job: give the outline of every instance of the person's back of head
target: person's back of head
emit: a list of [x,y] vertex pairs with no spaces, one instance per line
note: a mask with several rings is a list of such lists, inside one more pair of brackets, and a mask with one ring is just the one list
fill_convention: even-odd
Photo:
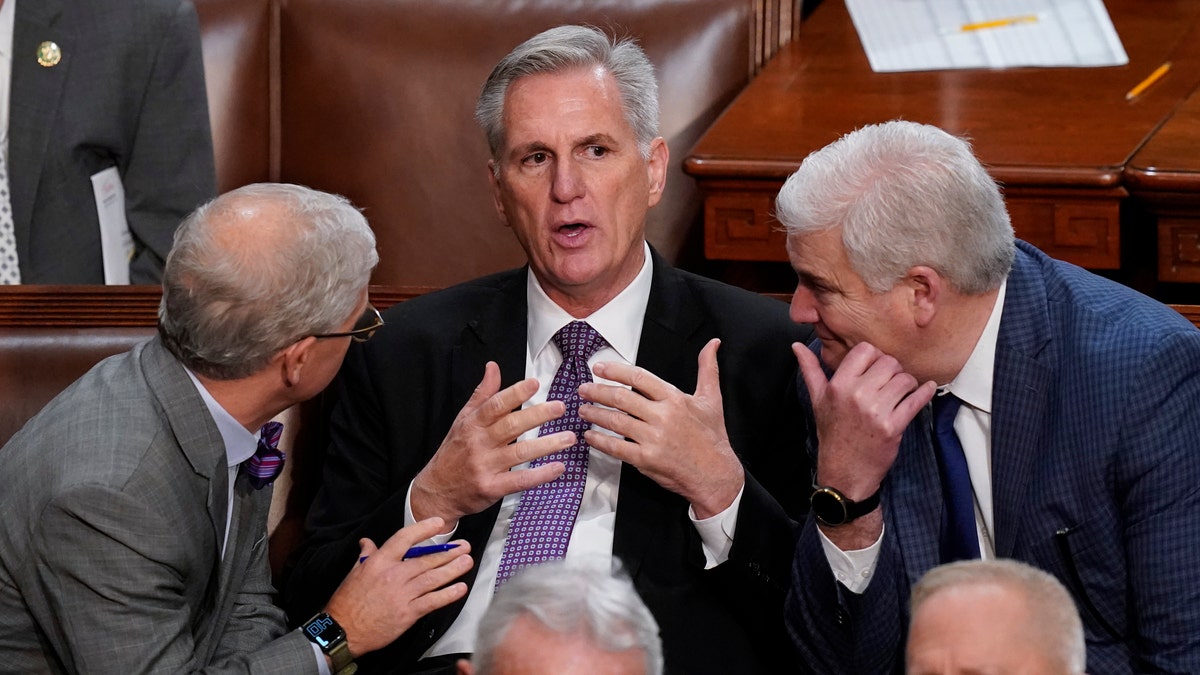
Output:
[[460,672],[478,675],[564,675],[572,673],[623,675],[660,675],[664,666],[658,626],[628,578],[622,572],[613,573],[609,564],[557,561],[528,567],[503,585],[496,593],[479,626],[475,652],[470,664],[459,662]]
[[1070,594],[1057,579],[1043,571],[1014,560],[972,560],[945,564],[931,570],[914,586],[911,600],[912,614],[906,660],[909,675],[926,675],[971,672],[1006,673],[1032,675],[1081,675],[1086,665],[1086,646],[1081,620]]
[[241,379],[262,369],[276,352],[304,336],[332,331],[355,310],[378,259],[374,235],[361,213],[343,197],[289,184],[252,184],[226,193],[195,210],[179,227],[165,267],[158,330],[164,344],[188,369],[214,380]]

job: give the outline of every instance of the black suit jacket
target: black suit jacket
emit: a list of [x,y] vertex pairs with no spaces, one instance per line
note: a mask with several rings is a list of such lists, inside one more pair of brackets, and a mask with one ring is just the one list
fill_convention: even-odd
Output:
[[[674,269],[653,254],[653,281],[639,348],[638,364],[686,391],[695,390],[698,351],[713,337],[722,338],[719,360],[727,426],[731,441],[748,471],[733,549],[727,562],[706,572],[700,538],[687,516],[688,503],[625,464],[622,469],[613,547],[660,626],[670,673],[765,673],[767,664],[791,657],[782,630],[782,599],[787,583],[796,518],[805,512],[810,475],[803,444],[804,428],[795,389],[797,367],[788,345],[810,334],[789,321],[786,304]],[[357,539],[366,535],[379,544],[403,525],[404,501],[410,482],[435,451],[482,376],[487,360],[498,361],[505,387],[524,378],[526,334],[526,268],[481,279],[402,303],[385,313],[387,324],[370,342],[352,349],[332,389],[337,396],[322,486],[310,513],[308,535],[285,585],[285,602],[293,619],[306,617],[321,606],[357,559]],[[461,609],[461,603],[427,616],[390,647],[362,662],[366,669],[405,671],[445,631]],[[470,540],[477,563],[500,507],[498,503],[483,512],[461,520],[456,536]]]
[[[104,283],[99,224],[90,176],[109,167],[117,167],[124,185],[127,221],[136,247],[130,268],[131,283],[158,283],[177,225],[195,207],[215,194],[215,174],[197,16],[189,0],[26,0],[16,5],[10,103],[8,169],[14,226],[23,284]],[[54,41],[61,49],[61,61],[50,68],[37,63],[38,45],[45,41]]]

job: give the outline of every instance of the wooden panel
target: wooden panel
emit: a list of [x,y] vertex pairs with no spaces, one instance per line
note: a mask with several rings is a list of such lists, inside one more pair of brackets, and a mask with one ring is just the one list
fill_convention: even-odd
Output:
[[[1127,66],[1107,68],[1029,68],[883,73],[872,72],[843,1],[825,0],[799,26],[792,39],[702,137],[684,163],[685,170],[697,180],[707,200],[729,200],[725,186],[735,181],[781,183],[811,153],[858,127],[897,118],[933,124],[968,139],[993,176],[1002,183],[1017,232],[1052,255],[1095,269],[1119,269],[1122,263],[1122,209],[1128,193],[1124,185],[1126,163],[1200,81],[1200,4],[1190,0],[1156,0],[1151,12],[1138,0],[1110,0],[1106,5],[1131,60]],[[1169,74],[1139,98],[1126,102],[1124,92],[1167,59],[1175,63]],[[780,251],[769,251],[758,258],[761,245],[747,243],[743,250],[708,246],[710,258],[779,260]],[[706,221],[706,242],[729,236],[727,224]],[[1155,233],[1138,229],[1129,235],[1150,241]],[[708,229],[727,230],[712,236]]]

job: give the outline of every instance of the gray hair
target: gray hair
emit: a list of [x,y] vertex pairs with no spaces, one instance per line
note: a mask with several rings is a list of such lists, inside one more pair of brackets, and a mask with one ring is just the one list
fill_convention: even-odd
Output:
[[932,126],[897,120],[861,128],[809,155],[785,183],[776,200],[776,216],[791,236],[842,226],[842,239],[850,264],[871,290],[879,294],[892,288],[913,266],[926,265],[940,273],[959,292],[975,295],[998,287],[1010,271],[1015,254],[1014,233],[999,187],[973,153],[969,143]]
[[[263,183],[245,186],[220,196],[195,210],[178,228],[165,267],[158,330],[164,344],[186,367],[203,376],[224,380],[247,377],[265,367],[275,353],[305,336],[336,330],[354,310],[378,260],[374,235],[362,214],[344,198],[295,185]],[[255,243],[270,238],[269,248]],[[278,213],[262,213],[264,209],[278,209]],[[276,228],[281,236],[270,236]]]
[[627,575],[619,569],[615,573],[607,563],[558,560],[526,568],[516,575],[499,589],[478,625],[478,637],[472,661],[478,675],[488,675],[496,671],[495,652],[516,620],[523,616],[535,619],[545,627],[562,635],[583,635],[601,649],[611,652],[639,649],[644,653],[646,675],[660,675],[663,670],[662,647],[657,623],[637,593]]
[[497,64],[483,86],[476,107],[475,117],[485,132],[493,158],[497,160],[504,143],[503,117],[505,100],[509,86],[519,78],[537,74],[555,73],[582,68],[601,68],[614,77],[621,95],[624,114],[638,141],[639,150],[644,159],[648,159],[652,142],[659,134],[659,113],[658,88],[653,65],[632,38],[617,39],[592,26],[565,25],[550,29],[536,35],[515,48]]
[[933,596],[947,589],[987,585],[1004,587],[1019,592],[1023,598],[1036,626],[1031,632],[1036,634],[1042,653],[1054,660],[1061,672],[1076,675],[1084,674],[1086,666],[1086,645],[1082,623],[1077,609],[1068,591],[1055,577],[1046,572],[1016,560],[1002,559],[998,560],[968,560],[940,565],[927,572],[913,588],[911,600],[912,616],[916,616],[918,609]]

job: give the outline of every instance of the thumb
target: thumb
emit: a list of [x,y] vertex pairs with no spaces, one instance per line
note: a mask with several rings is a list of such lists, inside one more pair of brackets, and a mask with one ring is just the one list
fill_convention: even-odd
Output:
[[485,366],[485,374],[462,409],[463,413],[475,410],[485,401],[499,391],[501,382],[501,377],[498,364],[493,361],[488,361]]
[[705,398],[720,401],[721,395],[717,354],[720,344],[720,338],[713,338],[707,343],[698,356],[698,373],[695,394],[696,398]]
[[829,382],[821,366],[819,358],[805,345],[796,341],[792,346],[792,350],[797,360],[801,374],[807,387],[810,399],[814,403],[823,397]]

